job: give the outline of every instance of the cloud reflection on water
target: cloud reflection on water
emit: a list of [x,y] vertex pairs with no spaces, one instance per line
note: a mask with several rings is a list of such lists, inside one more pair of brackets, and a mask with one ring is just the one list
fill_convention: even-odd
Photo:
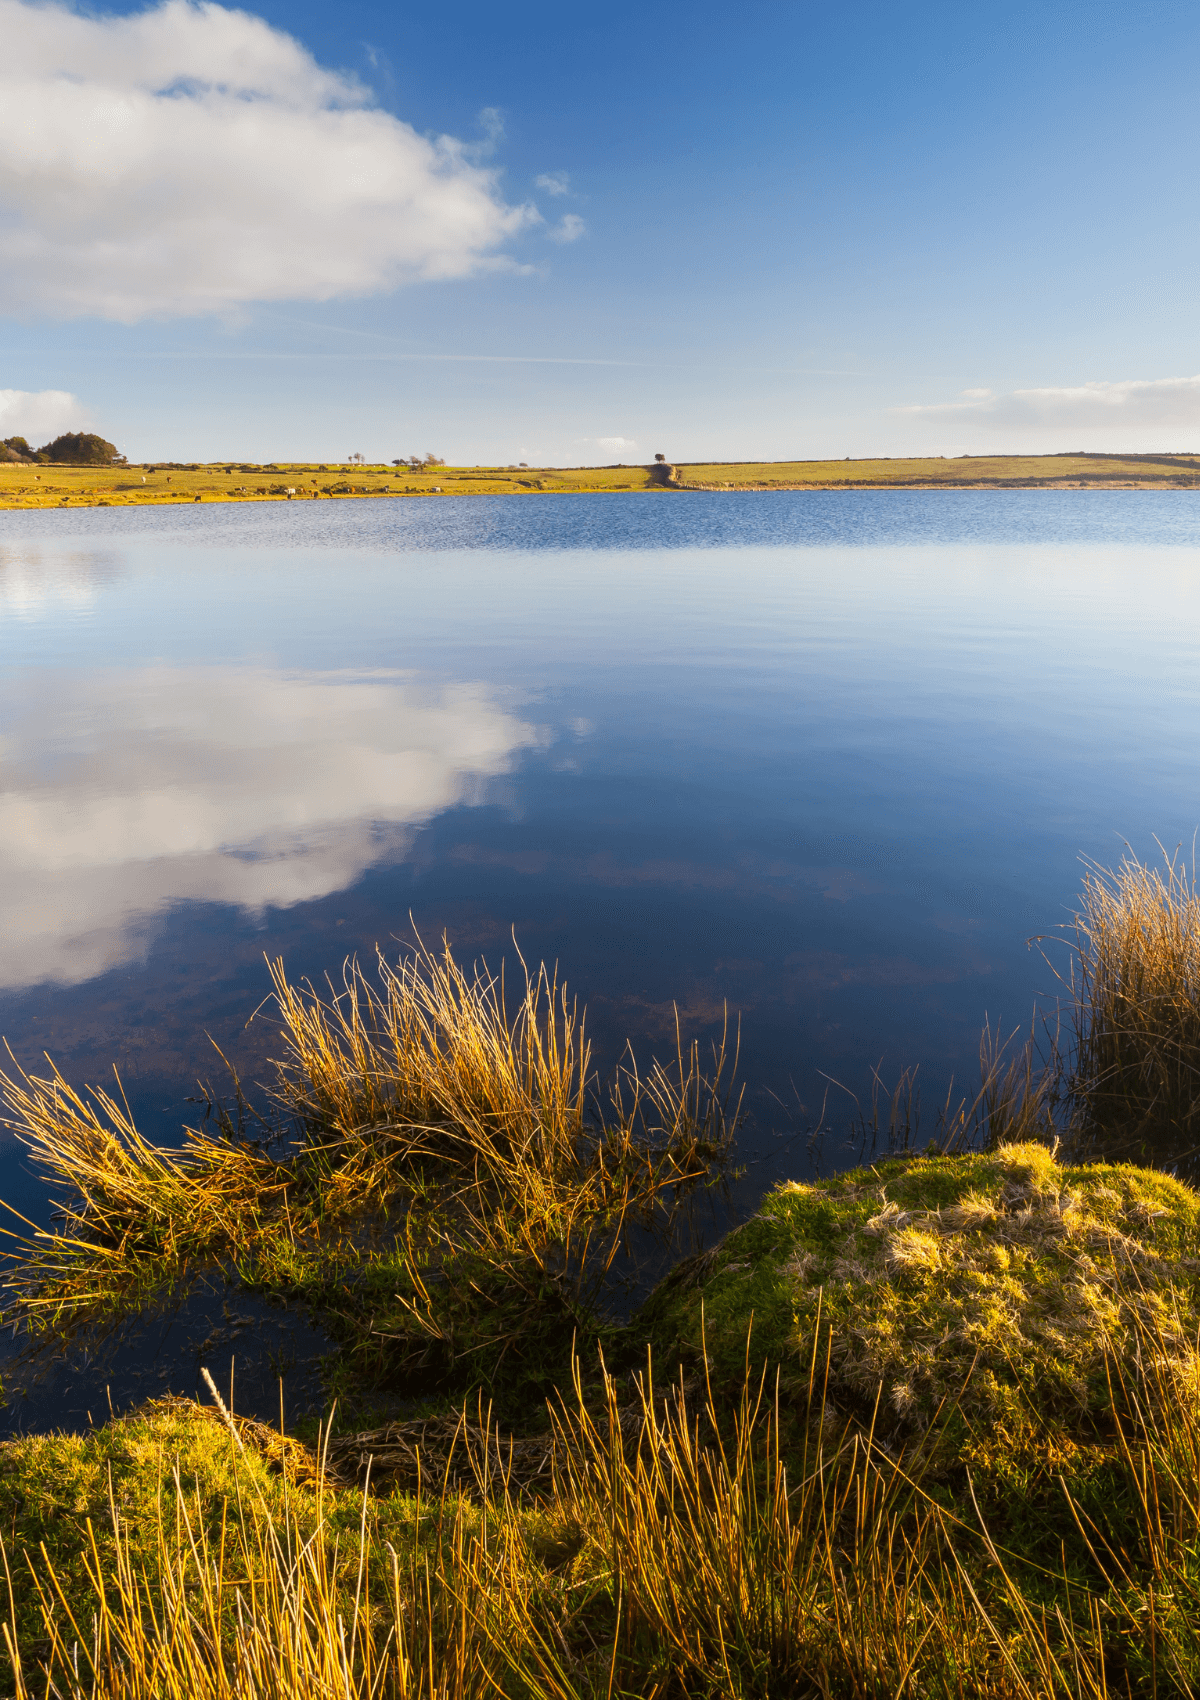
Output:
[[293,673],[264,667],[158,667],[122,671],[24,674],[0,689],[0,986],[11,989],[46,981],[75,984],[142,955],[156,916],[182,901],[218,902],[252,911],[315,899],[346,887],[371,865],[402,852],[416,826],[452,805],[481,800],[488,780],[509,771],[519,751],[539,742],[539,733],[479,684],[430,685],[398,672]]
[[0,547],[0,619],[10,617],[25,623],[92,609],[103,590],[123,576],[123,567],[115,552],[98,550],[43,550],[35,546]]

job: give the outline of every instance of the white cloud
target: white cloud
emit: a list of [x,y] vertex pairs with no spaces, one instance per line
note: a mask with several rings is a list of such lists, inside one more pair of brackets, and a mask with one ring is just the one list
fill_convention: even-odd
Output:
[[[262,19],[203,0],[171,0],[131,16],[83,15],[60,5],[0,0],[0,310],[22,314],[93,315],[129,323],[144,316],[230,313],[253,301],[324,299],[382,291],[412,280],[455,278],[504,262],[496,252],[509,237],[540,218],[535,209],[505,205],[494,172],[478,162],[479,151],[449,137],[430,139],[370,103],[368,93],[348,75],[321,68],[298,42]],[[484,115],[493,139],[498,120]]]
[[572,243],[586,233],[586,222],[577,214],[570,213],[563,216],[559,223],[546,233],[551,240],[561,244]]
[[537,733],[478,686],[427,687],[399,674],[289,674],[268,668],[159,668],[47,678],[40,689],[29,681],[9,687],[0,773],[0,986],[17,987],[48,980],[74,984],[140,955],[157,918],[182,901],[224,902],[252,911],[316,899],[346,887],[371,865],[401,852],[417,825],[450,806],[481,799],[487,778],[507,772],[519,750],[536,742]]
[[86,428],[90,423],[87,412],[78,398],[69,392],[54,390],[32,392],[10,389],[0,389],[0,439],[15,436],[24,436],[34,448],[66,431]]
[[600,449],[617,453],[628,452],[636,449],[637,445],[636,441],[619,436],[611,436],[584,440],[593,442]]
[[539,175],[535,180],[536,186],[551,196],[563,196],[569,192],[569,175],[564,171]]
[[1063,449],[1088,445],[1128,451],[1200,447],[1200,376],[1146,380],[1095,381],[1076,386],[1035,388],[998,393],[978,388],[965,390],[951,402],[894,409],[895,414],[936,428],[944,435],[948,427],[958,432],[986,433],[990,440]]

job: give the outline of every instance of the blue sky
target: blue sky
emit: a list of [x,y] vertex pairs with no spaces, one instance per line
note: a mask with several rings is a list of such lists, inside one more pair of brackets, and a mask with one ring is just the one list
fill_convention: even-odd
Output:
[[642,460],[1091,449],[1200,449],[1200,374],[1195,285],[1200,237],[1193,158],[1200,13],[1194,6],[999,5],[613,4],[601,9],[538,4],[188,6],[67,8],[0,1],[0,435],[94,425],[134,458],[387,458],[430,450],[456,461],[576,463]]

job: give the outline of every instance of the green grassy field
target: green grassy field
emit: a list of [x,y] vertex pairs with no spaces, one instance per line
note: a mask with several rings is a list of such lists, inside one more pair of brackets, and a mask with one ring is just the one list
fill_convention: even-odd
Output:
[[[645,465],[563,468],[441,466],[420,471],[382,466],[353,468],[308,464],[252,465],[232,462],[203,465],[104,467],[0,465],[0,508],[164,504],[204,501],[326,500],[384,496],[410,498],[453,495],[609,492],[660,489]],[[731,491],[812,488],[1200,488],[1200,456],[1066,454],[1043,456],[990,456],[750,463],[677,463],[675,488]]]

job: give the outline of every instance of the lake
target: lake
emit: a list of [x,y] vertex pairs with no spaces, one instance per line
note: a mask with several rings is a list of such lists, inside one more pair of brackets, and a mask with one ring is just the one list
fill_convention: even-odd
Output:
[[[32,1072],[47,1051],[73,1083],[121,1081],[144,1133],[169,1142],[199,1113],[197,1081],[223,1082],[214,1042],[250,1082],[266,1080],[273,1035],[265,1015],[246,1025],[269,989],[263,956],[282,956],[293,980],[446,933],[459,956],[555,961],[587,1009],[599,1063],[611,1067],[628,1037],[640,1059],[673,1043],[674,1013],[705,1042],[740,1015],[747,1112],[736,1208],[781,1177],[807,1174],[806,1138],[826,1100],[835,1161],[854,1093],[916,1066],[928,1113],[954,1081],[974,1086],[982,1020],[1022,1027],[1054,979],[1032,939],[1070,918],[1081,862],[1191,842],[1200,819],[1200,492],[936,492],[868,491],[385,500],[0,515],[0,1032]],[[46,1194],[10,1136],[0,1142],[0,1196],[42,1221]],[[40,1421],[96,1396],[86,1364],[25,1408]],[[211,1298],[203,1326],[254,1335],[254,1309]],[[172,1385],[170,1351],[153,1374]]]

